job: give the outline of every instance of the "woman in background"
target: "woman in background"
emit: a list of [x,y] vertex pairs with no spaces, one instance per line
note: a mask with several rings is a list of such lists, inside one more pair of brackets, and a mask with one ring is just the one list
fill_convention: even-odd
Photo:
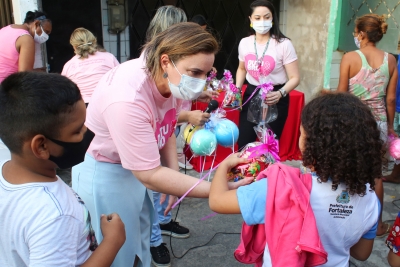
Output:
[[23,24],[21,25],[13,24],[0,29],[0,41],[1,45],[0,54],[0,83],[11,74],[16,72],[33,70],[35,55],[35,43],[41,44],[47,41],[52,30],[52,25],[51,20],[47,17],[45,13],[38,11],[28,11]]
[[82,97],[86,105],[87,106],[99,80],[101,79],[104,74],[114,67],[119,65],[119,63],[113,54],[109,53],[104,50],[100,52],[97,46],[97,39],[90,31],[84,28],[76,28],[72,34],[71,33],[70,42],[74,50],[75,56],[65,64],[61,74],[70,79],[77,84],[81,92]]
[[[381,132],[381,140],[386,143],[388,134],[392,134],[396,136],[393,125],[395,109],[397,75],[396,60],[393,56],[377,48],[376,43],[380,41],[386,32],[388,25],[385,21],[385,17],[374,14],[367,14],[357,19],[355,28],[353,34],[355,43],[359,50],[347,53],[343,56],[340,67],[340,75],[338,89],[339,92],[348,92],[358,97],[365,104],[369,107],[376,120]],[[390,223],[383,223],[381,214],[376,235],[381,237],[389,233],[391,227]],[[375,190],[383,206],[383,190],[382,179],[375,179]]]
[[[262,84],[261,78],[272,83],[275,89],[267,95],[267,105],[277,105],[278,113],[277,119],[269,124],[278,140],[280,137],[288,115],[289,101],[288,93],[299,84],[300,80],[297,57],[295,50],[290,40],[280,31],[278,19],[276,11],[271,2],[266,0],[257,0],[251,3],[250,8],[251,12],[249,18],[251,22],[250,26],[254,29],[255,34],[241,40],[239,46],[239,64],[236,76],[236,87],[240,89],[243,86],[245,79],[249,82],[243,98],[243,103],[247,101],[258,85]],[[247,144],[256,140],[256,134],[253,128],[255,124],[247,120],[248,109],[249,105],[244,105],[240,114],[238,147],[243,147]]]

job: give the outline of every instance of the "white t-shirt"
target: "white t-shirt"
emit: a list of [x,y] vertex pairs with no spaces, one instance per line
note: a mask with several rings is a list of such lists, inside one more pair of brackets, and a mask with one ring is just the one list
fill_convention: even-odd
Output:
[[[275,85],[285,84],[288,80],[284,66],[297,60],[297,56],[294,47],[289,39],[284,39],[279,42],[275,39],[271,38],[267,49],[261,64],[261,71],[264,76]],[[239,52],[239,60],[245,63],[245,67],[247,72],[246,78],[249,83],[256,86],[260,84],[259,78],[260,74],[258,70],[256,54],[254,48],[254,40],[255,36],[251,34],[251,36],[244,38],[240,41],[238,50]],[[262,45],[256,44],[258,57],[260,59],[267,44],[268,43]]]
[[[318,177],[313,175],[310,203],[314,213],[319,234],[324,248],[328,254],[328,260],[326,264],[319,266],[330,267],[347,267],[350,255],[350,248],[362,238],[371,239],[375,238],[380,207],[379,201],[374,191],[370,191],[368,184],[366,195],[362,197],[356,194],[352,196],[347,193],[343,184],[339,185],[336,191],[332,191],[332,182],[321,183],[317,181]],[[237,191],[237,195],[241,213],[247,225],[263,224],[265,219],[267,191],[267,185],[268,179],[266,178],[246,186],[239,187]],[[267,245],[264,252],[263,267],[267,267],[272,266],[268,248]]]
[[[72,189],[59,178],[56,182],[40,183],[29,183],[17,185],[8,183],[1,174],[0,177],[0,266],[15,267],[73,267],[82,265],[88,258],[97,246],[97,242],[90,223],[90,216],[81,199],[74,193]],[[1,169],[5,163],[1,162]]]

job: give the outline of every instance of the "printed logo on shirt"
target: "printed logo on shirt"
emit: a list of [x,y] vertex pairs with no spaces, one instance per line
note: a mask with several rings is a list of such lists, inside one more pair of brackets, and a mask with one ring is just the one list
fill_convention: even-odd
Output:
[[89,212],[86,207],[84,202],[76,192],[70,188],[77,199],[79,203],[83,205],[84,215],[84,220],[86,223],[85,229],[84,230],[83,235],[87,235],[87,240],[89,244],[89,248],[92,252],[93,251],[98,247],[98,243],[96,238],[95,233],[92,227],[91,221],[91,217]]
[[160,124],[157,120],[156,126],[155,135],[159,149],[162,149],[165,145],[168,140],[168,139],[174,132],[176,125],[177,121],[176,120],[176,109],[172,109],[167,112],[166,113],[162,122]]
[[247,72],[259,82],[259,78],[260,74],[264,76],[268,76],[274,69],[276,64],[274,58],[268,55],[265,55],[261,63],[261,68],[259,72],[256,56],[253,54],[249,54],[245,56],[245,64]]
[[337,196],[336,200],[338,204],[330,204],[329,209],[328,211],[333,218],[345,219],[347,217],[352,214],[353,210],[353,206],[351,205],[347,205],[350,201],[350,196],[346,190],[344,190]]

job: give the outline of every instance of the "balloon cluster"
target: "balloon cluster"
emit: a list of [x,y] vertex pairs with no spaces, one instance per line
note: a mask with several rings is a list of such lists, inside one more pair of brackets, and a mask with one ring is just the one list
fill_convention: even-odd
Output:
[[193,126],[189,125],[185,128],[184,133],[184,138],[187,142],[194,155],[203,156],[208,156],[212,154],[215,150],[218,144],[224,147],[231,147],[237,142],[239,135],[239,131],[237,125],[228,119],[221,117],[225,115],[223,110],[220,109],[216,112],[211,114],[210,120],[205,124],[204,128],[198,127],[193,128]]

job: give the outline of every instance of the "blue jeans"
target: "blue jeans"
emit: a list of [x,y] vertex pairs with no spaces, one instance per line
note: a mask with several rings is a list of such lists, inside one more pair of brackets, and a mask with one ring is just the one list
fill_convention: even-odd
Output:
[[[168,199],[169,199],[168,195],[167,197],[163,204],[161,206],[160,201],[161,193],[155,192],[153,191],[154,213],[154,221],[152,225],[152,230],[151,234],[150,245],[151,247],[155,247],[159,246],[163,242],[162,238],[161,231],[159,224],[166,224],[170,222],[171,220],[171,212],[170,212],[165,216],[164,217],[164,212],[168,204]],[[175,130],[175,136],[179,135],[180,129],[178,125]]]
[[152,225],[151,233],[150,244],[151,247],[155,247],[159,246],[163,242],[162,238],[161,231],[159,224],[166,224],[170,222],[171,220],[171,212],[170,212],[165,216],[164,217],[164,212],[168,204],[168,199],[169,199],[168,195],[167,197],[163,204],[160,204],[160,201],[161,193],[155,192],[153,192],[154,210],[154,221]]

